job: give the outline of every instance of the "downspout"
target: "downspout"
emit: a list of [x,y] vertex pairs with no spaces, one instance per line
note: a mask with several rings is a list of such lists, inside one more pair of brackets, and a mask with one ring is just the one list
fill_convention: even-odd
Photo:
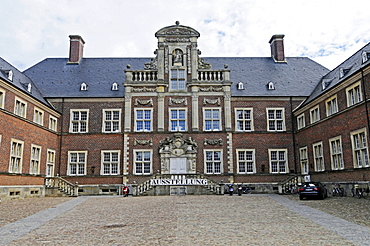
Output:
[[295,123],[293,111],[292,98],[291,96],[290,99],[291,115],[292,127],[292,131],[293,147],[294,163],[294,173],[297,174],[297,164],[296,147],[295,130]]
[[58,168],[57,173],[59,177],[60,175],[60,170],[62,155],[62,142],[63,134],[64,118],[64,98],[62,98],[62,106],[61,110],[62,114],[61,114],[60,131],[59,148],[59,155]]
[[361,70],[361,80],[363,91],[363,96],[365,104],[366,113],[367,117],[366,116],[368,128],[367,131],[368,132],[370,127],[369,110],[368,108],[367,97],[365,85],[364,74],[362,67]]

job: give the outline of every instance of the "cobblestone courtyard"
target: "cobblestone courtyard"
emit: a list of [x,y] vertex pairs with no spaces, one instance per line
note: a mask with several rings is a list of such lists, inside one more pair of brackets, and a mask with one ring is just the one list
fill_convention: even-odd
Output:
[[[252,195],[240,196],[181,196],[135,197],[124,198],[118,197],[41,198],[6,201],[0,204],[0,245],[370,245],[370,226],[369,207],[370,201],[353,198],[330,198],[323,200],[309,200],[299,201],[297,197],[291,196],[267,195]],[[20,228],[29,224],[36,227],[22,234]],[[61,207],[66,207],[70,203],[74,203],[70,209],[60,212]],[[20,233],[20,237],[14,237],[16,233]],[[33,213],[37,216],[27,218]]]

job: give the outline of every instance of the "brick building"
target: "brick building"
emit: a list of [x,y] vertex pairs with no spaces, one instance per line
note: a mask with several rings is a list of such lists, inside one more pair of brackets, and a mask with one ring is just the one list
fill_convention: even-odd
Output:
[[70,53],[68,58],[48,58],[22,72],[0,59],[0,154],[0,197],[19,196],[41,196],[58,186],[75,195],[104,194],[119,194],[123,184],[129,184],[136,194],[204,194],[208,192],[220,192],[224,183],[246,184],[261,192],[281,192],[282,187],[293,180],[297,182],[305,177],[330,183],[335,182],[348,183],[369,181],[369,167],[367,146],[369,118],[367,99],[369,95],[368,80],[368,45],[331,71],[306,57],[284,57],[283,35],[275,35],[270,39],[271,57],[202,57],[196,41],[201,36],[195,29],[178,24],[157,30],[158,47],[153,58],[83,58],[84,41],[80,36],[70,35]]

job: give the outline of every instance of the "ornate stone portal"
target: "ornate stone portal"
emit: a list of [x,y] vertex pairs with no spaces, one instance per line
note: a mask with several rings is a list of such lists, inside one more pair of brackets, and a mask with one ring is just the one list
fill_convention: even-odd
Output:
[[161,174],[180,174],[172,172],[173,168],[171,165],[175,165],[176,161],[180,160],[186,160],[186,163],[184,167],[185,170],[182,171],[181,174],[196,174],[196,166],[197,144],[191,137],[184,139],[181,133],[175,133],[172,138],[168,137],[160,142],[160,147],[159,151],[161,160]]

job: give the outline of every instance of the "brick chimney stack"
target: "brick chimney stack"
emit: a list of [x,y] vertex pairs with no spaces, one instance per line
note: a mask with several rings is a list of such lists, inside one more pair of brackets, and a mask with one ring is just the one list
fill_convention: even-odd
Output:
[[277,34],[272,36],[269,42],[270,43],[271,51],[271,55],[275,62],[286,62],[284,52],[284,48],[283,39],[285,35],[281,34]]
[[69,59],[68,63],[78,64],[83,56],[83,49],[85,42],[80,35],[71,35],[69,36],[70,40],[70,44]]

